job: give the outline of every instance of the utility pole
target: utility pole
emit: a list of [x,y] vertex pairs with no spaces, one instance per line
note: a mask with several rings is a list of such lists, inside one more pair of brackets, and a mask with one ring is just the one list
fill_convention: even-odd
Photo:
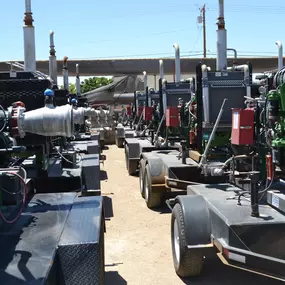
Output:
[[202,8],[200,10],[200,17],[198,17],[198,23],[202,23],[203,27],[203,42],[204,58],[208,57],[207,56],[206,51],[206,16],[205,18],[206,10],[206,5],[204,4]]

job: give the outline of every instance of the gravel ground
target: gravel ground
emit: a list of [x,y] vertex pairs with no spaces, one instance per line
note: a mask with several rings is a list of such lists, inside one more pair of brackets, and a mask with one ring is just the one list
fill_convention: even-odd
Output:
[[182,280],[177,276],[174,270],[172,260],[170,236],[170,211],[166,208],[157,211],[153,211],[147,208],[139,192],[139,182],[137,177],[132,177],[128,175],[125,165],[124,150],[118,149],[115,145],[104,151],[107,156],[106,164],[101,167],[102,171],[102,180],[101,184],[103,195],[105,196],[106,214],[106,227],[107,231],[105,236],[106,274],[106,284],[111,285],[121,285],[125,284],[136,285],[177,285],[181,284],[210,285],[262,284],[271,285],[284,284],[283,282],[277,281],[250,273],[225,266],[217,258],[206,264],[202,276],[194,279]]

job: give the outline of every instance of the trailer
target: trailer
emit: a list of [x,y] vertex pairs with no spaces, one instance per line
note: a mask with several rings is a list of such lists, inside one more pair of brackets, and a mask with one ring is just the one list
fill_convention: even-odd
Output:
[[116,145],[121,148],[124,147],[125,138],[144,137],[146,136],[149,130],[154,128],[159,119],[157,115],[159,112],[160,98],[159,91],[155,91],[153,88],[148,88],[147,83],[147,76],[145,71],[144,74],[144,78],[145,88],[144,92],[136,91],[134,93],[134,102],[126,107],[126,120],[116,126]]
[[[204,258],[216,253],[224,264],[274,278],[280,280],[285,281],[284,269],[285,264],[284,239],[280,238],[284,235],[285,216],[283,212],[278,211],[279,205],[284,204],[284,193],[273,193],[273,203],[275,207],[270,206],[265,202],[261,202],[259,206],[259,215],[256,215],[256,208],[252,204],[252,200],[242,199],[241,203],[238,203],[238,197],[244,191],[239,188],[227,183],[222,184],[198,185],[189,185],[187,188],[187,196],[177,196],[173,207],[171,221],[171,238],[174,267],[178,275],[184,277],[193,277],[201,274],[204,262]],[[267,194],[267,199],[272,201],[272,192]]]
[[[167,201],[168,206],[172,209],[171,222],[171,242],[174,267],[177,274],[182,277],[192,277],[201,275],[205,258],[210,258],[214,252],[224,264],[276,279],[280,281],[285,281],[284,268],[285,264],[284,237],[285,232],[284,151],[284,125],[285,99],[284,68],[280,68],[280,62],[284,58],[279,59],[279,71],[271,78],[274,84],[265,84],[259,88],[259,96],[251,96],[251,87],[250,64],[227,68],[226,59],[226,35],[223,11],[223,1],[220,0],[220,10],[217,33],[219,46],[224,48],[218,50],[217,67],[215,72],[209,71],[203,75],[203,84],[197,84],[197,104],[199,101],[199,88],[203,88],[202,105],[197,105],[197,110],[201,112],[201,106],[204,107],[202,125],[198,128],[203,132],[211,113],[207,112],[217,101],[227,99],[230,103],[224,111],[224,118],[230,119],[230,135],[228,139],[230,156],[226,161],[214,165],[207,159],[207,152],[219,127],[223,121],[223,117],[219,115],[211,132],[209,140],[198,165],[201,172],[205,177],[221,177],[228,179],[222,183],[188,183],[186,195],[179,195]],[[197,132],[194,150],[199,150],[203,144],[202,136]],[[221,79],[216,81],[215,76]],[[233,80],[229,85],[229,80]]]
[[[99,134],[95,134],[85,141],[68,141],[63,143],[58,135],[70,137],[72,133],[72,106],[66,105],[53,108],[46,107],[25,111],[23,102],[18,102],[6,111],[2,107],[0,112],[1,130],[0,137],[1,145],[0,194],[1,192],[0,207],[1,211],[0,228],[1,268],[0,272],[1,284],[56,284],[103,284],[104,270],[104,221],[103,202],[100,189],[100,149],[98,144]],[[26,82],[29,86],[29,93],[31,99],[39,90],[32,90],[32,86],[39,86],[41,80],[29,78]],[[46,123],[54,119],[60,124],[54,124],[51,130]],[[8,85],[10,80],[0,80],[0,86]],[[18,81],[13,78],[14,84],[10,84],[15,89]],[[82,257],[88,253],[88,258],[84,258],[84,265],[82,268]],[[20,82],[21,88],[26,83],[23,78]],[[13,140],[17,140],[17,147],[12,144]],[[78,269],[84,277],[77,273]],[[80,230],[80,235],[75,234]],[[17,94],[21,95],[20,89]]]
[[100,182],[100,133],[91,133],[81,132],[82,127],[76,131],[76,125],[86,124],[85,119],[95,111],[91,108],[71,105],[69,101],[68,78],[66,67],[66,57],[64,63],[64,75],[65,89],[61,90],[56,86],[57,78],[56,61],[52,31],[50,35],[51,44],[50,59],[50,78],[36,70],[35,48],[31,7],[31,2],[26,0],[24,36],[25,58],[24,71],[11,71],[0,74],[0,216],[0,283],[4,285],[13,284],[104,284],[104,235],[105,229],[104,208]]

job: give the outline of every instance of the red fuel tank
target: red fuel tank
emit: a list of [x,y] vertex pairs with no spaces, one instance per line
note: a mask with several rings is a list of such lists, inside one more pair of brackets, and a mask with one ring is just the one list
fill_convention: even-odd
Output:
[[139,106],[138,109],[138,117],[140,117],[143,111],[144,107],[145,106]]
[[246,109],[232,109],[232,134],[231,143],[235,145],[252,145],[254,142],[254,109],[252,108],[248,108]]
[[153,120],[152,119],[152,107],[144,107],[144,112],[143,116],[144,120],[149,121]]
[[177,107],[172,107],[168,106],[166,112],[166,126],[169,127],[178,127],[179,125],[179,108]]

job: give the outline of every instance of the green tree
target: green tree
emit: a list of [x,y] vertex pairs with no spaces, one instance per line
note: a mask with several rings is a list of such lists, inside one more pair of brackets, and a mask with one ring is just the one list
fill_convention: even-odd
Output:
[[82,94],[93,90],[98,88],[109,84],[112,83],[112,79],[109,79],[105,77],[93,77],[91,78],[86,79],[82,82],[81,83],[81,92]]
[[[72,83],[69,83],[69,92],[72,94],[76,94],[76,84]],[[59,87],[62,89],[64,89],[64,86],[62,85]]]
[[[98,88],[109,84],[112,83],[112,79],[109,79],[105,77],[95,77],[86,79],[80,84],[81,88],[81,94],[91,91]],[[76,84],[74,83],[69,83],[69,92],[72,94],[76,94]],[[64,87],[62,84],[59,88],[64,89]]]

